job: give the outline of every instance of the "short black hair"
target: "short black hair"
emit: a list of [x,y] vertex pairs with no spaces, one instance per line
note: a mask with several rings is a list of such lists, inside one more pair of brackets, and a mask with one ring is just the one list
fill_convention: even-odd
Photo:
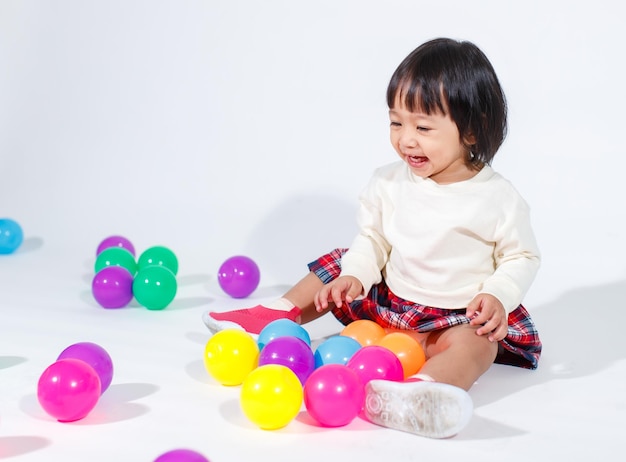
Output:
[[422,44],[407,56],[393,73],[387,89],[387,104],[392,110],[398,100],[411,112],[420,110],[428,114],[439,112],[449,115],[457,126],[462,140],[471,134],[476,142],[467,148],[472,152],[465,163],[477,169],[484,164],[490,164],[497,151],[506,137],[507,127],[507,105],[505,96],[492,65],[484,53],[474,43],[446,38],[437,38]]

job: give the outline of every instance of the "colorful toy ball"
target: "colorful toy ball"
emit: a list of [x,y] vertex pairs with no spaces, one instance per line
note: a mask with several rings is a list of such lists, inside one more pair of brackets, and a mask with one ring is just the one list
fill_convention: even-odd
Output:
[[23,232],[21,226],[15,221],[9,218],[0,218],[0,254],[9,254],[14,252],[23,242]]
[[69,358],[59,360],[50,365],[43,373],[38,381],[37,392],[38,401],[42,407],[49,415],[62,422],[70,422],[82,419],[96,406],[101,393],[101,385],[99,377],[95,370],[84,361]]
[[96,258],[94,268],[95,273],[97,273],[104,268],[110,266],[120,266],[125,268],[134,276],[137,271],[137,264],[134,256],[127,249],[119,247],[110,247],[103,250]]
[[138,259],[138,269],[140,270],[148,266],[156,265],[165,267],[171,270],[175,276],[178,272],[178,260],[173,251],[166,247],[160,246],[153,246],[142,252]]
[[341,335],[353,338],[363,346],[373,345],[377,343],[386,335],[385,329],[374,321],[363,319],[352,322],[342,329]]
[[379,379],[391,381],[404,381],[404,370],[402,364],[396,354],[384,347],[375,345],[369,345],[362,348],[353,355],[347,363],[348,367],[356,372],[364,386],[371,380],[375,379]]
[[114,247],[118,247],[123,248],[127,250],[134,256],[136,255],[134,246],[131,241],[126,238],[122,236],[117,235],[113,235],[108,237],[101,241],[97,248],[96,253],[96,257],[104,250],[108,248]]
[[311,346],[311,341],[309,333],[299,324],[289,319],[284,318],[282,319],[274,320],[266,325],[261,331],[258,336],[257,342],[261,351],[267,343],[274,339],[279,337],[290,336],[299,338],[304,341],[307,345]]
[[405,379],[419,372],[426,360],[425,354],[423,349],[419,342],[413,337],[406,333],[396,331],[386,334],[378,343],[378,345],[386,348],[393,352],[399,359],[403,367]]
[[289,423],[296,417],[301,408],[303,400],[303,389],[299,379],[289,367],[276,364],[267,364],[259,367],[252,371],[245,379],[241,387],[240,398],[241,407],[247,418],[263,430],[273,430],[285,427]]
[[201,454],[195,451],[188,449],[175,449],[170,451],[169,451],[162,454],[155,459],[154,462],[211,462]]
[[56,361],[63,359],[77,359],[83,361],[92,367],[99,376],[101,387],[101,393],[105,392],[111,384],[113,375],[113,365],[111,357],[106,350],[99,345],[91,342],[80,342],[69,346],[61,352]]
[[161,310],[167,307],[174,299],[177,292],[177,282],[176,277],[173,272],[164,266],[148,266],[139,270],[134,278],[132,288],[134,296],[138,303],[150,310]]
[[121,308],[126,306],[132,301],[133,295],[133,276],[126,268],[119,266],[107,266],[94,275],[92,282],[92,293],[98,304],[105,308]]
[[306,342],[299,338],[290,336],[282,336],[274,339],[268,342],[260,352],[259,361],[259,366],[270,364],[279,364],[287,367],[293,371],[303,385],[315,368],[315,361],[313,353],[310,346]]
[[233,256],[223,262],[218,271],[218,282],[223,291],[230,296],[234,298],[243,298],[247,297],[255,291],[259,284],[260,280],[260,271],[258,266],[251,258],[244,256]]
[[364,386],[356,373],[345,365],[337,364],[329,364],[316,369],[310,376],[304,387],[304,402],[309,415],[321,425],[327,427],[338,427],[347,425],[355,418],[362,409],[365,395]]
[[227,386],[233,386],[240,385],[251,371],[258,367],[259,349],[256,342],[251,335],[244,331],[233,329],[225,329],[213,335],[207,342],[205,347],[203,360],[206,369],[209,374],[221,384]]
[[346,364],[349,360],[357,351],[361,349],[361,344],[353,338],[339,335],[335,335],[324,340],[316,349],[314,354],[315,360],[315,367],[317,368],[327,364]]

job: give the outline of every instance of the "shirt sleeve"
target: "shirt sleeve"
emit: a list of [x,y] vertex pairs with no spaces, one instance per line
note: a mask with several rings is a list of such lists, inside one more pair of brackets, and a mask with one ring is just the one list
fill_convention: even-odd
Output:
[[495,270],[493,274],[485,280],[480,291],[482,293],[488,293],[498,298],[508,312],[513,311],[521,302],[531,285],[539,269],[541,257],[531,225],[529,207],[522,198],[515,193],[515,197],[511,198],[511,206],[507,208],[502,220],[496,231],[494,250],[494,260]]
[[349,275],[358,279],[363,286],[363,295],[367,294],[373,285],[379,283],[382,279],[381,271],[387,263],[391,247],[382,230],[382,223],[383,203],[377,191],[377,183],[375,175],[359,197],[359,206],[357,216],[359,231],[348,250],[342,257],[342,276]]

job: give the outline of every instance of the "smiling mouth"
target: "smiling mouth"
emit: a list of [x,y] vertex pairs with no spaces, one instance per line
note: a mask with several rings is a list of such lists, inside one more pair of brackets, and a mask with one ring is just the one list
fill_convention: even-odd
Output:
[[423,167],[427,162],[428,158],[424,156],[406,156],[407,163],[411,166],[417,168]]

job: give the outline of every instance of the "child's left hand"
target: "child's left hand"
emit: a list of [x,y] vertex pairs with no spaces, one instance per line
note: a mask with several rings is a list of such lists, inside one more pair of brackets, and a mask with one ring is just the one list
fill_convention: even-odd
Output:
[[507,335],[508,329],[508,317],[505,309],[500,301],[491,294],[481,293],[474,297],[474,298],[467,307],[466,314],[471,320],[469,325],[480,325],[481,327],[475,331],[479,335],[488,335],[489,341],[493,342],[502,340]]

